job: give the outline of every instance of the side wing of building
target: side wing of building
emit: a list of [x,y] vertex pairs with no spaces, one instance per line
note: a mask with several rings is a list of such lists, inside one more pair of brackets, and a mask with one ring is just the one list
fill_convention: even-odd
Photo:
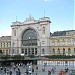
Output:
[[0,37],[0,54],[7,55],[11,54],[10,53],[11,47],[11,36],[4,36]]
[[50,40],[50,51],[51,55],[75,55],[75,30],[69,30],[65,31],[60,31],[54,32],[52,35],[51,33]]

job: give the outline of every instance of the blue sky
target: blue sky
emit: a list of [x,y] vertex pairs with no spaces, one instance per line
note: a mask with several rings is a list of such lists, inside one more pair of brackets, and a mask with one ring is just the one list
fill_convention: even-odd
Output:
[[35,18],[37,20],[42,17],[44,16],[44,10],[45,12],[45,16],[49,17],[52,23],[50,25],[50,32],[58,31],[67,30],[75,29],[74,24],[74,17],[75,17],[74,13],[74,9],[75,5],[74,6],[75,0],[0,0],[0,36],[10,36],[11,34],[11,26],[12,22],[16,21],[16,17],[17,15],[17,20],[23,22],[21,21],[25,21],[25,19],[29,17],[30,13],[31,15],[31,16]]

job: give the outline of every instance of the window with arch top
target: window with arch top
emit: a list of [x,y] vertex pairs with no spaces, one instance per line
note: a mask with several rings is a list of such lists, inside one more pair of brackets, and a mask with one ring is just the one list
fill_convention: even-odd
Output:
[[23,32],[22,37],[22,46],[36,46],[37,44],[37,33],[34,29],[28,28],[30,29],[27,29]]

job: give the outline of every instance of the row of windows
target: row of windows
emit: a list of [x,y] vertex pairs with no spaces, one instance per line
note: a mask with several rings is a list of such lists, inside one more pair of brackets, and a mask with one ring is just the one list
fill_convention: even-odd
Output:
[[37,48],[30,48],[26,49],[22,49],[21,52],[22,54],[29,55],[36,55],[37,53]]
[[[64,47],[61,54],[61,50],[58,48],[58,50],[55,50],[53,47],[52,53],[54,56],[57,52],[58,55],[62,54],[65,55],[66,55],[66,49]],[[74,53],[75,56],[75,47],[73,51],[73,53],[70,48],[68,48],[68,50],[67,54],[70,55],[70,54]]]
[[75,46],[75,38],[73,41],[69,40],[65,41],[65,40],[62,41],[58,40],[57,42],[53,40],[52,43],[52,45],[55,45],[55,43],[58,45],[65,45],[67,43],[69,45],[74,44]]
[[[37,48],[30,48],[32,49],[29,48],[27,49],[22,49],[21,52],[23,54],[28,55],[26,54],[30,55],[30,54],[34,55],[35,54],[36,56],[37,52]],[[42,50],[42,54],[45,54],[45,50],[43,48]]]
[[1,48],[2,54],[7,55],[5,54],[9,54],[9,49],[4,49],[6,50],[2,49]]
[[9,43],[0,43],[0,48],[3,47],[10,47],[12,45]]

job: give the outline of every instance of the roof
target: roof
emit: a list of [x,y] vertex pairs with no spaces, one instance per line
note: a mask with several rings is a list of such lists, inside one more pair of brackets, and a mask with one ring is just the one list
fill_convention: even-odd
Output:
[[75,34],[75,30],[69,30],[65,31],[57,31],[51,34],[51,36],[64,36],[68,35]]
[[0,36],[0,40],[11,40],[11,36],[2,36],[1,38]]

